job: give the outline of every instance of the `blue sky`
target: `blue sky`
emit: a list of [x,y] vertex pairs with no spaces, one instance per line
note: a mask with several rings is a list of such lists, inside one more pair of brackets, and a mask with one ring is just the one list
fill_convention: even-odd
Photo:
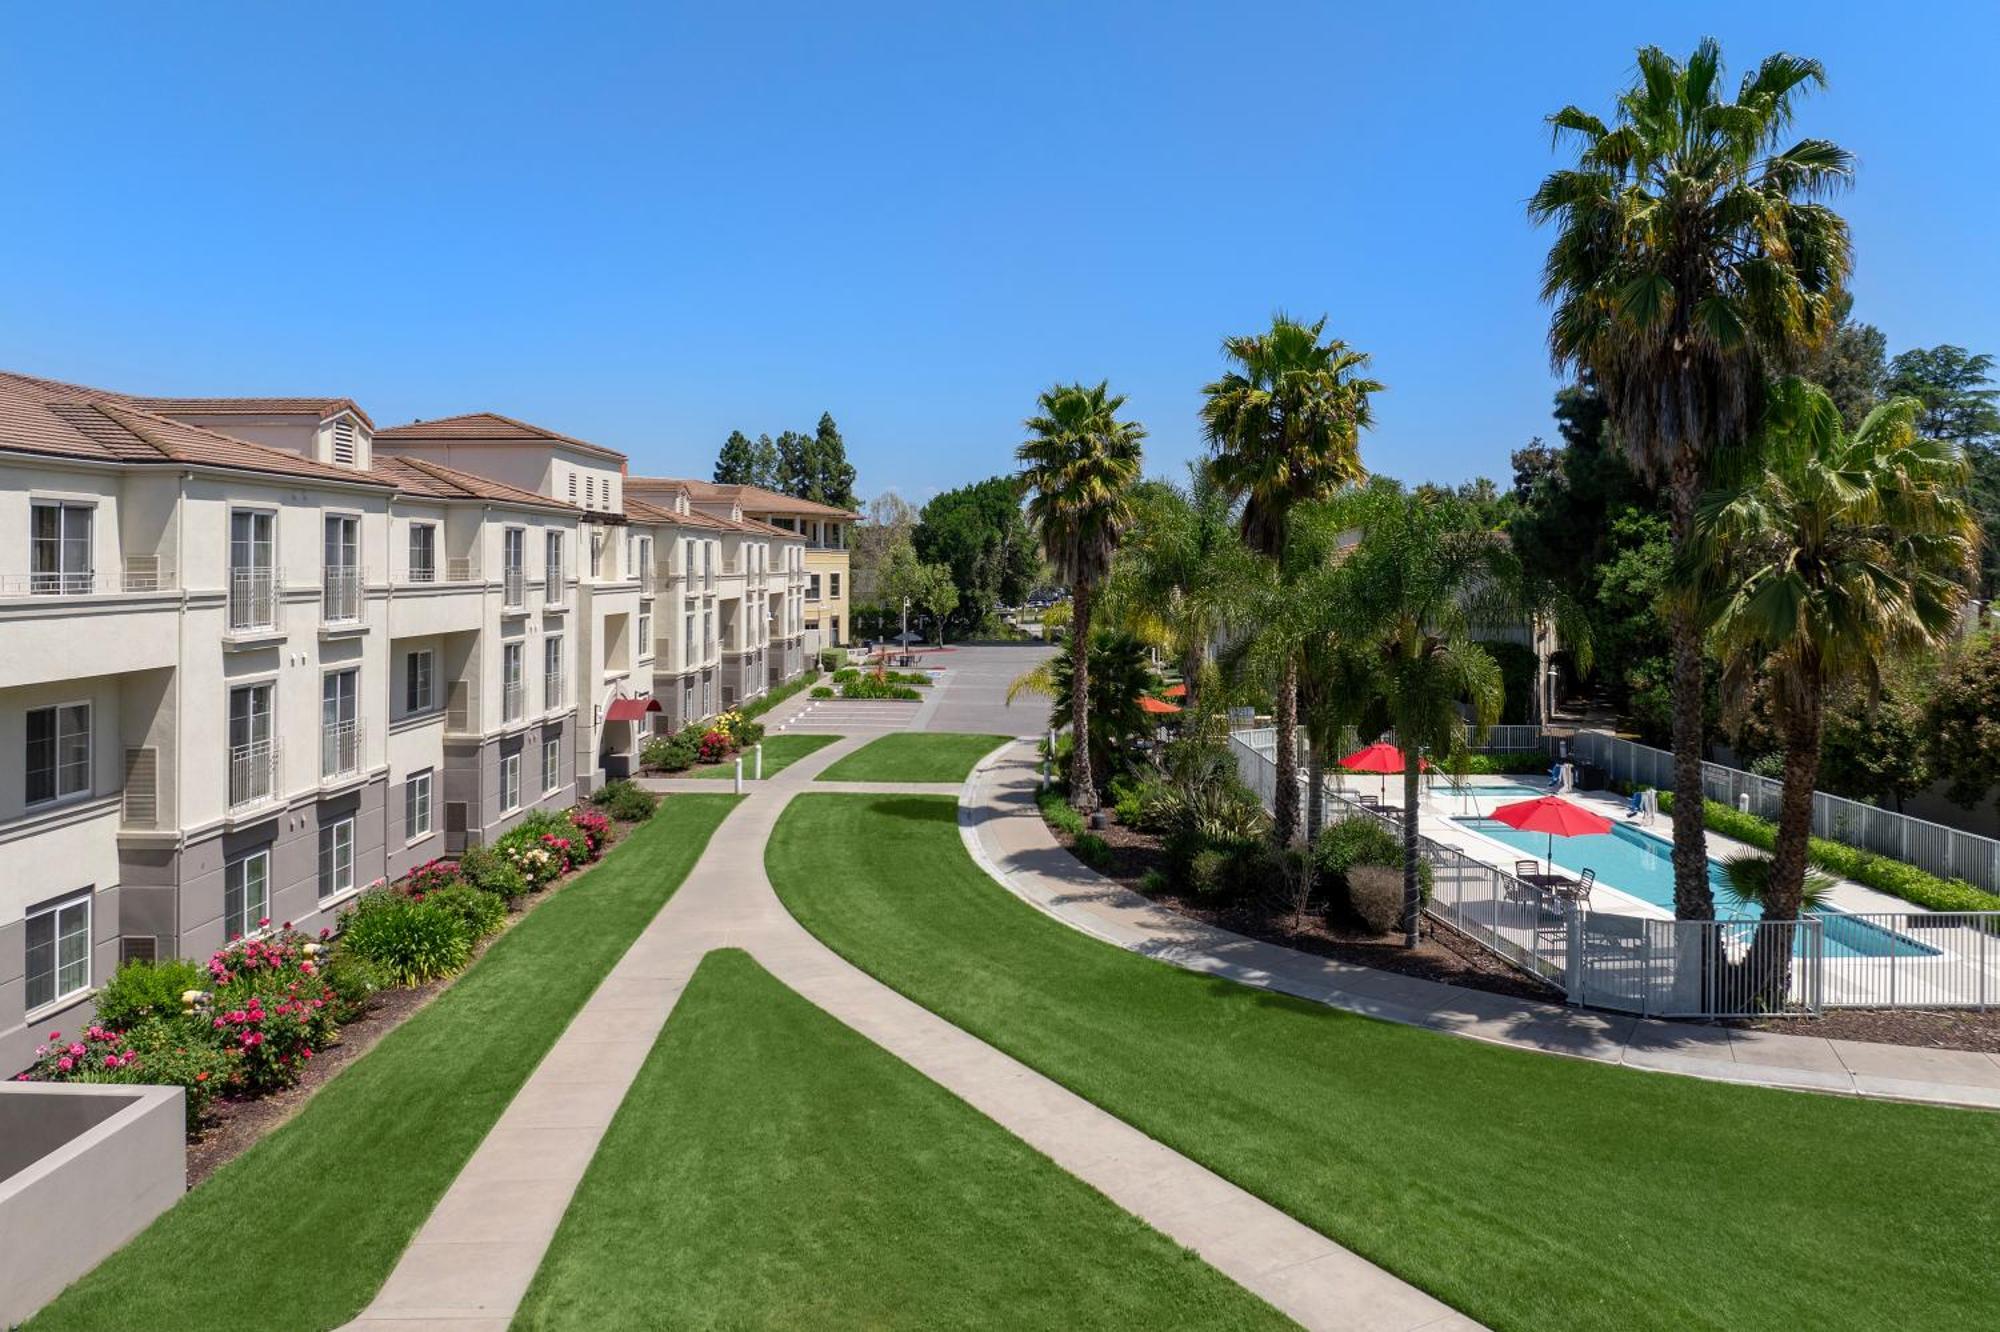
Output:
[[1150,430],[1149,471],[1174,470],[1202,449],[1194,413],[1224,333],[1254,330],[1276,308],[1331,320],[1390,386],[1363,454],[1372,469],[1415,480],[1508,475],[1508,451],[1551,427],[1537,270],[1547,239],[1526,224],[1522,202],[1554,161],[1540,118],[1570,100],[1603,109],[1646,41],[1680,51],[1712,32],[1739,69],[1774,48],[1818,55],[1832,80],[1800,123],[1859,155],[1859,187],[1842,201],[1857,238],[1856,315],[1884,328],[1892,349],[1950,341],[2000,353],[2000,255],[1992,239],[2000,177],[1991,56],[2000,46],[2000,6],[1755,6],[1471,6],[293,5],[26,6],[12,10],[0,75],[8,197],[0,222],[0,366],[140,391],[348,393],[384,424],[490,407],[627,450],[636,469],[705,474],[727,430],[809,429],[824,408],[840,420],[866,497],[891,486],[913,499],[1010,467],[1020,420],[1051,381],[1109,377]]

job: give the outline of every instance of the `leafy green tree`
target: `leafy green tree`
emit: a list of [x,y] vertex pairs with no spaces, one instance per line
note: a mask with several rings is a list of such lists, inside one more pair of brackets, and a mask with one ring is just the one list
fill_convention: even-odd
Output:
[[1990,600],[2000,595],[2000,391],[1993,386],[1994,357],[1987,354],[1972,354],[1960,346],[1945,345],[1900,353],[1889,365],[1887,391],[1916,397],[1924,406],[1918,429],[1928,436],[1955,441],[1966,450],[1971,466],[1970,492],[1984,532],[1978,586],[1982,597]]
[[[1278,313],[1266,332],[1225,338],[1222,351],[1234,367],[1203,390],[1202,422],[1212,452],[1211,473],[1226,492],[1242,500],[1238,530],[1249,549],[1275,562],[1285,548],[1290,516],[1298,505],[1327,498],[1365,476],[1359,453],[1359,432],[1373,424],[1371,396],[1384,385],[1363,375],[1369,357],[1334,337],[1321,341],[1327,319],[1305,324]],[[1299,821],[1296,743],[1298,665],[1289,659],[1281,669],[1275,706],[1277,787],[1272,832],[1279,845],[1288,845],[1297,835]]]
[[[1107,381],[1095,386],[1058,384],[1039,395],[1038,413],[1024,422],[1029,437],[1016,449],[1022,468],[1019,482],[1028,496],[1028,517],[1049,562],[1070,587],[1073,606],[1073,641],[1090,642],[1092,600],[1132,519],[1130,492],[1140,476],[1143,426],[1117,418],[1125,398],[1109,393]],[[1070,778],[1070,801],[1081,813],[1095,812],[1100,800],[1090,764],[1089,650],[1076,656],[1076,668],[1081,678],[1072,692],[1071,722],[1075,745]]]
[[[1651,46],[1639,50],[1635,82],[1619,97],[1610,123],[1572,104],[1549,118],[1558,141],[1576,145],[1575,164],[1549,174],[1530,200],[1530,217],[1557,229],[1544,269],[1543,295],[1554,307],[1548,342],[1557,364],[1591,371],[1635,470],[1666,490],[1676,549],[1687,549],[1714,453],[1752,433],[1768,380],[1800,365],[1827,338],[1843,310],[1850,257],[1847,224],[1820,200],[1852,180],[1852,157],[1827,139],[1805,138],[1783,148],[1802,93],[1825,82],[1819,62],[1787,54],[1771,55],[1741,81],[1734,101],[1724,101],[1720,46],[1705,39],[1684,63]],[[1673,718],[1675,910],[1679,918],[1713,918],[1702,808],[1704,677],[1702,636],[1692,605],[1681,597],[1670,604]]]
[[900,625],[904,605],[935,618],[938,643],[943,644],[946,619],[957,605],[958,593],[948,566],[921,561],[910,541],[904,540],[893,546],[885,560],[880,580],[888,622]]
[[808,455],[807,475],[798,496],[851,511],[856,507],[853,485],[856,473],[846,456],[844,441],[830,413],[823,412],[817,424]]
[[[1954,638],[1977,530],[1964,496],[1965,462],[1956,444],[1918,435],[1920,403],[1902,397],[1877,408],[1851,436],[1843,429],[1838,408],[1822,388],[1789,378],[1773,386],[1763,431],[1726,486],[1704,500],[1681,572],[1700,592],[1699,610],[1722,660],[1724,698],[1740,697],[1757,672],[1769,680],[1772,715],[1783,740],[1783,782],[1765,918],[1792,920],[1800,911],[1828,694],[1849,685],[1874,685],[1885,659],[1946,647]],[[1759,983],[1775,984],[1789,968],[1790,940],[1782,940],[1782,959],[1760,963]]]
[[[1929,691],[1918,694],[1900,685],[1881,689],[1879,698],[1862,688],[1849,688],[1830,701],[1821,752],[1818,787],[1851,798],[1877,802],[1900,810],[1906,800],[1927,788],[1932,782],[1929,737],[1923,700]],[[1934,683],[1935,671],[1924,673]]]
[[924,505],[911,537],[921,559],[948,566],[959,593],[959,618],[967,632],[975,632],[995,615],[999,605],[1019,605],[1030,592],[1039,567],[1033,539],[1021,510],[1019,484],[1011,477],[995,477],[939,494]]
[[1933,770],[1948,781],[1947,797],[1969,811],[1985,803],[2000,784],[2000,635],[1989,632],[1951,653],[1939,675],[1936,690],[1926,711],[1929,757]]
[[768,434],[761,434],[751,451],[752,461],[750,483],[768,490],[779,490],[779,455],[777,447]]
[[918,520],[918,511],[891,489],[868,501],[865,520],[855,525],[849,538],[851,590],[855,607],[878,606],[883,599],[881,573],[889,553],[899,543],[908,543]]
[[713,480],[719,484],[755,484],[756,462],[752,442],[740,431],[732,431],[720,449],[713,471]]
[[[1100,785],[1108,785],[1112,778],[1127,769],[1133,743],[1152,733],[1153,723],[1140,705],[1154,681],[1144,642],[1123,629],[1101,628],[1092,632],[1086,670],[1090,724],[1088,769]],[[1023,693],[1038,693],[1053,699],[1049,725],[1058,729],[1074,715],[1074,647],[1077,637],[1068,636],[1056,653],[1009,685],[1008,702]],[[1072,756],[1072,781],[1076,762]]]
[[1879,328],[1843,318],[1824,346],[1805,369],[1804,376],[1821,385],[1834,401],[1848,430],[1856,429],[1882,398],[1887,375],[1886,340]]

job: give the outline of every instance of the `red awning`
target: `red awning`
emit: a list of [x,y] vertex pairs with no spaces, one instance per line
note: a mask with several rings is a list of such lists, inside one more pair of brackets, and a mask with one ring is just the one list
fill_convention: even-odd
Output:
[[612,700],[604,715],[607,722],[631,722],[640,720],[649,713],[656,713],[664,710],[656,698],[642,698],[621,697]]

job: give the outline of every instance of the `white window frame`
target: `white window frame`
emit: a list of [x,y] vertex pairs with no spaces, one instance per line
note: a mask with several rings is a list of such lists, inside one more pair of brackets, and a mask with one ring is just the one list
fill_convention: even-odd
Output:
[[506,814],[519,810],[521,806],[521,755],[519,751],[501,756],[500,791],[501,813]]
[[[90,797],[94,788],[94,709],[91,699],[71,700],[25,709],[23,713],[23,780],[24,808],[42,809]],[[42,712],[51,712],[54,729],[51,774],[55,794],[39,799],[26,799],[29,772],[26,734],[28,716]],[[82,740],[83,746],[82,785],[65,790],[65,769],[72,766],[64,763],[64,714],[81,708],[83,716]]]
[[560,737],[549,737],[544,739],[542,756],[544,785],[542,790],[545,795],[553,793],[561,785],[560,770]]
[[[408,557],[409,561],[409,582],[428,584],[438,581],[438,566],[437,555],[439,526],[436,522],[412,521],[409,527]],[[427,562],[420,566],[418,559],[419,534],[428,534]]]
[[555,603],[562,600],[564,591],[564,565],[563,532],[552,530],[545,535],[545,603]]
[[432,835],[434,820],[434,771],[427,768],[407,775],[404,787],[406,843],[413,843]]
[[[27,1014],[32,1015],[57,1006],[91,990],[92,964],[92,890],[88,888],[27,913],[24,919],[24,994]],[[50,936],[47,944],[49,996],[37,999],[34,994],[36,972],[33,966],[35,947],[32,939],[37,921],[49,921]],[[80,916],[82,943],[81,980],[64,988],[63,942],[76,936],[75,920]],[[73,959],[68,965],[73,972],[79,963]]]
[[[433,649],[417,649],[409,652],[405,657],[404,682],[404,702],[406,715],[414,716],[429,713],[438,706],[438,693],[436,686],[435,653]],[[414,688],[421,681],[422,690],[418,693]]]
[[650,599],[642,599],[639,604],[637,619],[638,635],[638,660],[650,660],[654,655],[652,641],[653,603]]
[[[317,892],[319,902],[323,903],[353,891],[355,886],[355,853],[356,821],[351,815],[322,826],[319,831]],[[345,862],[343,867],[341,857],[344,842]]]
[[[96,502],[92,501],[50,497],[31,499],[29,534],[29,592],[39,595],[72,595],[91,592],[95,585]],[[57,531],[55,536],[54,569],[35,570],[35,550],[41,539],[34,534],[38,510],[55,510]],[[70,568],[68,557],[73,543],[69,529],[72,513],[81,514],[85,528],[83,543],[83,568]]]
[[[270,880],[271,850],[265,846],[228,862],[225,867],[223,915],[222,921],[225,940],[255,936],[263,927],[256,923],[270,917]],[[261,896],[253,906],[248,894],[250,886],[249,869],[254,864],[262,864]],[[230,905],[230,896],[233,891],[239,899],[233,915]],[[232,877],[238,882],[231,888]]]
[[549,711],[561,708],[566,687],[558,690],[556,699],[551,703],[549,696],[549,685],[552,680],[561,682],[565,667],[563,637],[560,633],[545,635],[543,639],[544,654],[543,691],[544,698],[543,711]]

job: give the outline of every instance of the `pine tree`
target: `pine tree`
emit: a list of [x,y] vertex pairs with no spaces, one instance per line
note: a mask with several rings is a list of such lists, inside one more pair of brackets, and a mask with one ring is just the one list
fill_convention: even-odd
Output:
[[753,481],[755,468],[753,448],[748,438],[740,431],[732,431],[719,451],[713,472],[713,480],[719,484],[743,484]]
[[768,434],[761,434],[752,451],[752,466],[749,474],[744,478],[746,482],[767,489],[778,489],[779,451]]
[[813,466],[809,492],[803,497],[852,511],[856,506],[853,488],[856,473],[852,465],[847,461],[843,439],[830,413],[823,412],[815,431],[812,460]]
[[795,497],[806,497],[813,477],[812,458],[813,438],[794,431],[785,431],[779,435],[775,443],[775,469],[770,488]]

